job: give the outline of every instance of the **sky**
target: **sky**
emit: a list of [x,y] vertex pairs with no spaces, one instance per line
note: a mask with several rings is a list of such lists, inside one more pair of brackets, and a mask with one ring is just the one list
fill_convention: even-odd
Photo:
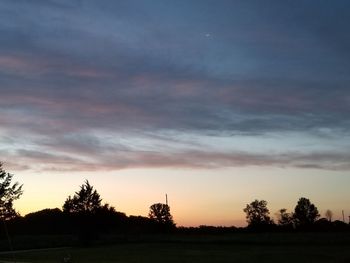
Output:
[[337,1],[212,0],[150,0],[92,1],[50,0],[19,1],[5,0],[0,2],[0,159],[7,171],[15,175],[14,180],[24,184],[24,194],[14,205],[22,215],[45,208],[61,207],[68,195],[72,195],[87,178],[105,201],[129,215],[147,216],[150,204],[164,201],[167,192],[172,214],[177,225],[191,226],[204,225],[245,226],[243,208],[254,199],[266,199],[272,216],[282,207],[292,211],[300,197],[311,198],[323,216],[326,209],[332,209],[336,219],[340,219],[342,210],[349,215],[350,155],[350,35],[348,31],[350,1]]

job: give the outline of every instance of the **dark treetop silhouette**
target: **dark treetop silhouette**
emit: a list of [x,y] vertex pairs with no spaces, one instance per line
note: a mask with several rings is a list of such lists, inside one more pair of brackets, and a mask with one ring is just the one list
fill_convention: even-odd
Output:
[[270,213],[267,207],[267,202],[264,200],[256,200],[247,205],[243,210],[246,214],[246,218],[248,223],[248,227],[257,229],[259,228],[263,228],[269,225],[270,225],[274,224],[269,215]]
[[277,214],[277,219],[278,225],[282,226],[283,227],[292,227],[293,225],[293,214],[287,212],[287,209],[283,208],[279,210]]
[[75,194],[72,199],[70,195],[66,200],[63,206],[63,211],[66,212],[76,213],[83,212],[96,212],[100,207],[101,209],[101,202],[102,200],[96,190],[92,189],[94,188],[89,183],[87,179],[84,184],[80,186],[80,191],[75,193]]
[[15,217],[18,215],[14,208],[13,207],[13,201],[17,199],[21,196],[23,192],[22,189],[22,185],[21,185],[17,182],[13,184],[11,184],[11,183],[13,176],[12,174],[8,173],[3,169],[2,164],[0,161],[0,219],[4,219],[7,220]]
[[167,204],[157,203],[152,205],[151,204],[149,215],[150,219],[154,220],[155,221],[160,224],[171,227],[175,226],[172,216],[170,213],[170,208]]
[[301,197],[298,202],[295,208],[293,217],[294,217],[296,225],[300,227],[307,227],[313,224],[320,215],[316,206],[310,202],[310,200],[306,198],[302,197]]

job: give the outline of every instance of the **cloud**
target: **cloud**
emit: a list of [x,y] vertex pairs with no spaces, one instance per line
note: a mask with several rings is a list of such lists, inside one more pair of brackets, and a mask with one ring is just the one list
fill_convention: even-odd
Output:
[[347,91],[340,86],[336,95],[333,90],[327,90],[327,85],[317,86],[317,83],[290,82],[286,84],[282,81],[276,83],[253,81],[233,81],[229,86],[213,80],[186,79],[176,79],[152,76],[145,76],[141,79],[136,77],[120,79],[122,83],[128,83],[128,87],[121,87],[110,84],[98,87],[99,83],[75,86],[71,88],[49,87],[35,87],[33,83],[27,86],[4,89],[0,106],[4,112],[2,124],[9,128],[13,125],[13,129],[20,127],[26,130],[29,128],[43,130],[48,129],[47,133],[53,132],[51,128],[68,132],[79,130],[100,128],[108,130],[119,129],[164,129],[185,130],[203,132],[231,132],[262,133],[280,131],[313,131],[320,128],[336,128],[349,131],[349,123],[346,117],[349,112]]
[[[28,138],[22,145],[8,141],[3,143],[7,159],[17,158],[21,162],[45,163],[45,169],[85,169],[119,169],[127,167],[208,167],[252,165],[315,167],[322,169],[347,169],[346,160],[336,154],[346,148],[333,149],[329,156],[322,152],[291,154],[287,152],[284,158],[255,152],[215,151],[211,154],[197,147],[194,152],[191,142],[175,139],[171,145],[177,152],[150,148],[148,141],[164,146],[164,138],[157,142],[153,138],[163,132],[188,133],[221,137],[241,135],[258,136],[296,132],[319,136],[326,129],[334,140],[350,133],[350,92],[348,88],[349,55],[346,47],[349,40],[346,28],[348,17],[345,12],[347,4],[341,1],[331,5],[336,16],[328,12],[329,4],[321,3],[316,7],[307,3],[281,3],[272,0],[269,8],[261,8],[260,1],[224,1],[214,5],[210,1],[173,3],[160,1],[150,3],[106,1],[98,4],[93,1],[38,1],[34,3],[3,1],[0,5],[0,133],[12,140]],[[138,146],[105,139],[101,134],[123,135],[138,139]],[[203,39],[203,32],[210,32],[211,39]]]
[[[350,170],[350,157],[348,153],[334,152],[300,153],[296,152],[290,152],[279,154],[261,154],[245,152],[217,152],[195,151],[175,152],[137,151],[129,149],[101,152],[90,147],[92,151],[82,151],[79,153],[75,151],[71,151],[68,155],[46,153],[30,150],[19,150],[5,158],[5,164],[11,168],[17,170],[30,170],[38,172],[49,171],[100,171],[117,170],[131,168],[163,168],[210,169],[234,167],[255,166],[275,167],[288,168],[292,167],[296,168],[330,170]],[[15,164],[12,160],[17,160]]]
[[[189,137],[184,134],[174,133],[156,134],[132,132],[128,131],[124,133],[104,133],[100,131],[93,134],[63,134],[54,136],[29,136],[16,140],[16,135],[4,136],[2,142],[12,142],[12,147],[0,149],[1,154],[6,165],[15,170],[29,170],[37,172],[54,171],[106,171],[133,168],[173,168],[196,169],[210,169],[236,167],[254,166],[332,170],[350,170],[350,155],[344,150],[348,144],[344,141],[344,149],[339,149],[337,145],[320,147],[315,144],[317,140],[304,139],[311,145],[290,147],[286,144],[278,146],[279,138],[265,138],[265,146],[260,142],[263,138],[255,138],[255,142],[249,142],[253,139],[242,137],[237,141],[242,141],[243,147],[234,142],[224,147],[221,145],[230,142],[229,137],[224,140],[218,140],[214,137],[212,142],[209,142],[210,136],[196,139],[196,133]],[[325,138],[318,141],[325,142]],[[247,146],[252,143],[256,145]],[[327,140],[332,141],[332,137]]]

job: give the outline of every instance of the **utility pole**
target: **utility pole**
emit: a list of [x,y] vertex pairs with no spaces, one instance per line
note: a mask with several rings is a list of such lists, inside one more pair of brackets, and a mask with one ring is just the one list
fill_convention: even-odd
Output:
[[344,222],[345,223],[344,210],[342,210],[343,223]]
[[168,198],[166,193],[165,197],[166,195],[166,204],[168,207]]

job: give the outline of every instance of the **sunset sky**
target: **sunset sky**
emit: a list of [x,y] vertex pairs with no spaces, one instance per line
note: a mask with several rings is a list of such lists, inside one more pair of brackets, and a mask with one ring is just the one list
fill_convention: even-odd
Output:
[[150,204],[164,201],[167,194],[176,225],[245,225],[243,207],[255,199],[266,199],[272,216],[282,207],[292,211],[299,197],[309,197],[324,216],[325,209],[332,209],[335,219],[341,219],[341,210],[350,215],[350,77],[350,1],[210,0],[145,0],[97,1],[47,0],[21,1],[0,1],[0,161],[4,163],[5,170],[15,175],[14,180],[24,184],[24,194],[14,205],[22,215],[45,208],[61,207],[68,195],[72,195],[87,178],[105,201],[129,215],[147,215]]

